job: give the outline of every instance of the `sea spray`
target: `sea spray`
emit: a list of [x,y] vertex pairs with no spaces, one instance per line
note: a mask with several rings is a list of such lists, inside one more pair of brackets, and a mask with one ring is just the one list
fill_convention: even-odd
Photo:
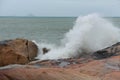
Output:
[[76,21],[74,27],[73,25],[73,29],[69,30],[70,31],[66,33],[64,37],[65,38],[61,40],[61,46],[53,48],[46,54],[44,55],[40,55],[36,58],[43,59],[41,60],[46,59],[52,59],[67,58],[80,56],[85,54],[83,53],[87,53],[90,54],[97,50],[102,49],[111,45],[115,43],[120,41],[120,29],[119,29],[113,25],[113,24],[96,14],[91,14],[86,16],[81,17],[83,16],[78,17]]
[[44,48],[52,50],[54,50],[57,46],[53,44],[45,43],[42,42],[38,43],[34,40],[31,41],[34,42],[38,47],[38,57],[37,55],[36,59],[41,59],[42,58],[44,54],[43,49]]

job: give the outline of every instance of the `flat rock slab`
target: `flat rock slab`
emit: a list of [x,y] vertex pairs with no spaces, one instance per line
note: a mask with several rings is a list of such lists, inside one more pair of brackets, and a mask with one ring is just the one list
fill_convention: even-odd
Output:
[[[119,64],[119,58],[120,56],[114,56],[106,59],[100,60],[94,60],[87,62],[84,63],[70,64],[69,65],[68,67],[48,67],[50,66],[46,67],[40,67],[33,65],[10,65],[5,67],[1,67],[0,70],[0,80],[120,80],[120,70],[118,69],[117,68]],[[76,59],[73,59],[69,60],[71,59],[67,60],[69,61],[65,60],[64,61],[70,62],[68,63],[72,63],[72,61],[78,61],[78,59],[74,60]],[[110,66],[112,66],[116,68],[108,67]],[[111,62],[112,61],[115,63],[108,63]],[[108,64],[110,65],[108,66],[107,63]],[[43,61],[46,62],[48,61]],[[39,62],[42,63],[44,62]],[[52,65],[55,66],[57,65]],[[60,59],[59,61],[61,61]]]

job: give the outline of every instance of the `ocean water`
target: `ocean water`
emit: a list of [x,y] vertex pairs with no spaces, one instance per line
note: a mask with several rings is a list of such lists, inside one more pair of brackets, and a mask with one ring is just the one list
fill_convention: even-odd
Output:
[[[38,42],[52,43],[59,44],[61,38],[62,39],[64,37],[63,35],[70,30],[73,26],[75,22],[76,18],[77,17],[0,17],[0,40],[10,39],[19,38],[25,38],[31,40],[36,40]],[[119,27],[120,25],[120,18],[118,17],[108,17],[110,18],[106,18],[110,21],[115,25]]]
[[64,34],[70,30],[68,29],[71,29],[73,25],[76,18],[72,17],[0,17],[0,40],[10,39],[19,38],[25,38],[31,40],[36,40],[38,42],[52,43],[59,44],[59,40],[63,38],[63,34]]
[[[118,17],[110,17],[104,18],[96,14],[89,14],[89,15],[77,17],[0,17],[0,40],[10,39],[19,38],[25,38],[30,40],[34,40],[34,42],[38,45],[39,49],[39,53],[40,53],[37,58],[40,59],[52,59],[67,58],[79,56],[83,55],[83,53],[91,53],[100,49],[102,49],[111,45],[115,43],[120,41],[120,18]],[[45,47],[51,50],[47,53],[48,54],[43,55],[42,48],[44,48]]]

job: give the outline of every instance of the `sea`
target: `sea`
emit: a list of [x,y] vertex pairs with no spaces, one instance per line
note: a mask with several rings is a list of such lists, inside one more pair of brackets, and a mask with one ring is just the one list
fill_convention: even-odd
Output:
[[[68,32],[74,25],[75,21],[77,17],[0,17],[0,40],[14,39],[17,38],[23,38],[31,40],[36,40],[38,42],[42,42],[54,44],[59,44],[60,40],[64,37],[64,34]],[[112,22],[115,26],[120,27],[120,18],[118,17],[108,17],[105,19],[107,19]]]
[[[67,58],[74,57],[80,55],[81,55],[84,53],[91,53],[93,52],[104,48],[110,46],[115,43],[120,41],[120,17],[102,17],[98,15],[94,14],[89,14],[89,15],[77,17],[0,17],[0,40],[6,40],[18,38],[22,38],[26,39],[31,40],[37,44],[39,48],[40,52],[40,54],[42,53],[41,51],[43,47],[49,48],[51,49],[50,50],[47,54],[43,55],[38,55],[37,59],[52,59]],[[54,44],[56,46],[54,46],[50,47],[50,45],[50,44]],[[45,43],[44,45],[41,43]],[[47,43],[49,46],[47,47]]]
[[19,38],[23,38],[31,40],[36,40],[38,42],[52,43],[59,44],[60,39],[62,39],[64,34],[70,30],[73,26],[76,19],[75,17],[0,17],[0,40],[12,39]]

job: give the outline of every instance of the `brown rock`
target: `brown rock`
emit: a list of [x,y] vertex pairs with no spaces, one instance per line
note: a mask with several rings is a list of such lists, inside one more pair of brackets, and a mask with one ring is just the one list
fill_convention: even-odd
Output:
[[18,68],[10,69],[5,69],[0,71],[0,80],[101,80],[96,77],[94,77],[84,74],[78,72],[80,71],[71,70],[71,69],[55,68],[39,68],[26,67],[22,68]]
[[120,80],[120,71],[116,71],[109,73],[105,75],[103,80]]
[[[49,67],[49,66],[44,68],[42,65],[42,67],[40,66],[32,65],[34,66],[30,65],[26,65],[22,66],[18,65],[14,66],[11,67],[11,65],[6,67],[6,68],[4,67],[0,68],[0,80],[119,80],[120,78],[120,69],[118,65],[119,65],[120,56],[114,56],[106,59],[100,60],[92,60],[84,63],[80,63],[72,64],[74,62],[71,61],[77,62],[78,61],[82,61],[79,59],[80,60],[76,59],[77,60],[73,59],[68,59],[68,62],[71,63],[70,65],[69,63],[69,67]],[[40,63],[45,64],[43,63],[47,64],[50,64],[47,60]],[[67,59],[65,60],[64,58],[64,61],[67,61]],[[49,61],[51,62],[53,63],[53,61]],[[58,60],[61,61],[63,60]],[[53,66],[55,65],[51,65]]]
[[67,59],[49,60],[37,61],[36,62],[30,63],[26,65],[22,65],[12,66],[10,65],[6,67],[1,67],[0,70],[0,80],[120,80],[120,56],[118,52],[116,56],[110,56],[106,58],[99,60],[95,60],[90,58],[90,59],[83,58],[75,59],[71,58]]
[[37,47],[34,43],[25,39],[14,39],[16,40],[11,40],[1,41],[0,44],[0,66],[3,66],[11,64],[23,64],[27,63],[32,60],[34,59],[35,56],[36,58],[38,49]]

